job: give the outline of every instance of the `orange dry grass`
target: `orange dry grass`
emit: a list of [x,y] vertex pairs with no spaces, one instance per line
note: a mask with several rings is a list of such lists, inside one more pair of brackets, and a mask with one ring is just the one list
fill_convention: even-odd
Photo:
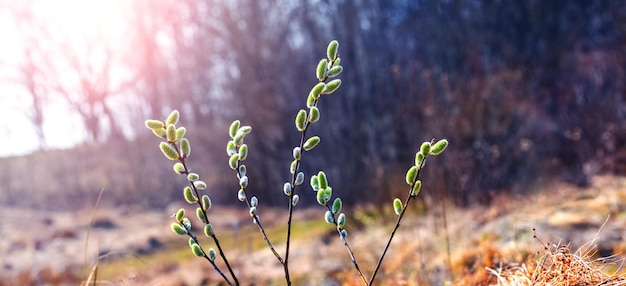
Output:
[[573,253],[570,250],[568,245],[555,245],[549,243],[545,244],[545,254],[535,261],[531,261],[528,265],[524,265],[507,269],[501,269],[486,268],[496,279],[497,285],[626,285],[626,279],[623,275],[609,274],[604,270],[617,265],[617,269],[622,267],[622,262],[611,259],[611,257],[606,258],[592,259],[596,253],[591,242]]

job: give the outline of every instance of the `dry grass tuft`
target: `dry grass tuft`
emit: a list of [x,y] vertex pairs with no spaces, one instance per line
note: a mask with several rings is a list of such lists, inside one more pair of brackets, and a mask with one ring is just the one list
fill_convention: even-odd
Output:
[[576,251],[572,253],[569,245],[554,244],[542,242],[538,239],[544,247],[545,251],[544,255],[525,264],[507,268],[499,267],[498,269],[492,268],[486,268],[496,280],[497,285],[612,285],[626,285],[626,277],[622,274],[618,274],[623,265],[623,260],[613,257],[595,258],[597,254],[595,242],[597,238],[589,242],[581,247]]

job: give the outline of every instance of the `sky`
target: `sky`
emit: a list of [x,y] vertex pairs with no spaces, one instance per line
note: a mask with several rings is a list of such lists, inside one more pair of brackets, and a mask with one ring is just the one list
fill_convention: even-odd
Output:
[[[19,7],[29,11],[51,31],[51,38],[65,43],[70,50],[81,51],[83,40],[89,38],[108,42],[112,45],[122,44],[124,29],[123,16],[131,1],[115,0],[40,0],[24,1],[0,0],[0,36],[3,40],[0,46],[0,133],[4,135],[4,139],[0,141],[0,157],[12,156],[26,154],[40,148],[40,144],[29,116],[32,101],[29,94],[22,84],[22,79],[16,69],[23,57],[22,48],[23,39],[18,22],[23,18],[12,13]],[[85,140],[86,134],[76,114],[72,114],[67,107],[66,102],[60,95],[51,94],[46,103],[43,129],[45,136],[47,149],[68,148]],[[55,56],[52,51],[48,56],[54,60]]]

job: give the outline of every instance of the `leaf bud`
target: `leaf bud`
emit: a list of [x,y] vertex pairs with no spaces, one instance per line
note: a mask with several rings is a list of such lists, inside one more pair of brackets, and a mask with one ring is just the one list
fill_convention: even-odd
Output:
[[238,199],[243,202],[244,201],[246,200],[246,195],[244,189],[240,189],[238,192]]
[[152,130],[153,134],[162,139],[164,139],[164,138],[166,134],[165,128],[161,128],[159,129],[154,129]]
[[342,200],[340,198],[336,198],[333,203],[332,208],[333,215],[334,214],[339,213],[341,211],[342,205]]
[[164,155],[164,156],[170,160],[175,160],[179,159],[179,155],[177,151],[171,146],[168,143],[164,142],[160,142],[160,146],[159,144],[160,149]]
[[172,231],[177,234],[180,235],[187,235],[187,230],[178,223],[172,223],[171,226]]
[[322,59],[318,64],[316,70],[316,75],[318,79],[318,80],[322,81],[325,79],[327,70],[328,60],[326,59]]
[[176,132],[176,140],[179,140],[183,138],[186,133],[186,128],[184,127],[179,127],[178,129],[177,127],[175,134]]
[[232,139],[235,145],[236,146],[240,146],[242,144],[246,134],[242,132],[237,132],[234,138]]
[[196,256],[200,257],[204,256],[204,253],[201,248],[198,244],[194,243],[191,247],[192,251]]
[[194,185],[197,190],[205,190],[207,188],[207,184],[203,181],[197,181],[193,182]]
[[430,154],[431,144],[430,142],[423,142],[420,148],[420,152],[425,156],[429,155]]
[[341,79],[335,79],[327,83],[322,93],[325,94],[330,94],[337,90],[340,86],[342,82]]
[[246,135],[251,133],[252,129],[252,127],[250,126],[242,126],[238,129],[237,133],[242,133]]
[[309,108],[315,105],[316,99],[312,94],[308,94],[310,95],[307,98],[307,107]]
[[328,181],[326,175],[323,171],[319,171],[317,175],[318,184],[320,189],[326,189],[328,186]]
[[248,154],[248,148],[247,144],[243,144],[240,146],[239,153],[239,160],[242,161],[246,159]]
[[185,158],[189,156],[190,154],[190,144],[187,138],[182,138],[180,142],[180,146],[181,152]]
[[318,203],[323,206],[326,206],[328,201],[326,198],[325,192],[322,190],[321,190],[317,192],[317,194],[316,198]]
[[411,196],[417,196],[419,193],[421,189],[422,184],[421,180],[417,180],[413,186],[411,192]]
[[227,155],[229,156],[233,156],[231,155],[237,154],[237,150],[234,141],[230,140],[227,144]]
[[191,187],[187,186],[186,186],[183,191],[183,194],[186,201],[190,204],[196,203],[198,199],[196,197]]
[[205,214],[202,208],[198,207],[197,209],[196,207],[196,215],[201,222],[206,224],[208,222]]
[[330,42],[327,48],[327,54],[328,58],[330,61],[334,60],[337,56],[338,44],[339,46],[338,41],[334,40]]
[[294,182],[295,187],[296,186],[300,185],[304,182],[305,176],[303,172],[298,172],[298,173]]
[[446,148],[448,145],[448,140],[444,139],[441,139],[433,145],[430,151],[430,154],[434,155],[438,155],[442,153]]
[[242,189],[245,189],[248,185],[248,177],[246,176],[244,176],[240,178],[239,183]]
[[233,154],[229,159],[229,165],[231,169],[236,170],[237,170],[237,166],[239,159],[239,154]]
[[287,182],[284,185],[283,190],[284,194],[288,196],[291,196],[292,192],[292,188],[291,183]]
[[166,140],[170,142],[176,142],[176,129],[175,125],[171,124],[168,124],[166,128]]
[[256,196],[253,196],[250,201],[251,208],[252,207],[257,207],[258,205],[258,200]]
[[298,164],[298,160],[293,160],[290,165],[290,172],[291,174],[295,174]]
[[185,213],[185,209],[182,208],[178,210],[175,215],[175,218],[177,222],[181,222],[183,218]]
[[324,217],[326,222],[330,224],[331,223],[333,223],[334,218],[332,213],[330,212],[332,211],[326,211]]
[[176,125],[178,122],[179,118],[179,114],[178,110],[173,110],[167,118],[165,122],[166,125],[171,125],[169,124]]
[[335,65],[330,69],[328,73],[328,77],[333,77],[337,76],[343,71],[343,67],[339,65]]
[[191,223],[189,219],[185,217],[186,218],[183,218],[182,222],[181,222],[186,229],[191,229]]
[[240,165],[239,166],[239,172],[238,172],[240,176],[245,176],[247,172],[247,170],[246,165],[242,164]]
[[342,229],[340,232],[341,238],[345,240],[346,239],[348,234],[347,231],[348,230]]
[[176,162],[173,166],[173,169],[176,174],[183,174],[185,171],[184,165],[180,162]]
[[403,206],[402,202],[399,198],[395,198],[397,199],[394,199],[393,204],[395,214],[399,216],[402,212],[403,210]]
[[294,147],[292,151],[293,158],[296,160],[300,160],[301,156],[301,148],[299,147]]
[[204,229],[204,234],[208,237],[210,237],[214,235],[213,229],[211,224],[205,224]]
[[318,136],[314,136],[310,138],[304,143],[303,148],[306,151],[308,151],[312,149],[318,145],[320,141],[320,139]]
[[240,125],[240,121],[238,120],[234,120],[231,124],[229,128],[229,135],[231,139],[235,137],[236,134],[239,129]]
[[406,182],[409,186],[413,186],[417,176],[418,170],[416,166],[413,166],[407,171],[406,176]]
[[205,211],[210,209],[212,204],[209,196],[205,194],[205,195],[202,196],[202,207]]
[[318,121],[320,117],[320,113],[319,109],[315,106],[314,106],[310,107],[310,108],[308,121],[311,123]]
[[313,175],[310,180],[310,184],[313,190],[316,192],[320,189],[319,184],[319,180],[317,175]]
[[421,152],[417,152],[415,158],[415,166],[419,168],[421,167],[424,161],[425,156]]
[[292,199],[292,206],[296,206],[299,200],[299,194],[298,196],[297,194],[293,196]]
[[321,83],[316,84],[311,90],[309,95],[311,96],[312,95],[314,100],[318,99],[319,96],[322,92],[323,91],[326,84],[323,82],[319,82]]
[[215,261],[215,260],[217,256],[216,252],[213,248],[209,248],[208,255],[208,256],[211,261]]
[[145,123],[146,127],[152,130],[155,130],[164,128],[165,126],[163,122],[159,120],[146,120]]
[[194,182],[195,181],[199,180],[199,175],[196,173],[189,173],[187,176],[188,181]]
[[303,109],[301,109],[297,114],[295,121],[295,124],[298,131],[304,131],[306,123],[306,119],[307,115],[305,110]]
[[346,219],[346,215],[344,213],[340,213],[337,220],[338,228],[343,229],[345,225]]

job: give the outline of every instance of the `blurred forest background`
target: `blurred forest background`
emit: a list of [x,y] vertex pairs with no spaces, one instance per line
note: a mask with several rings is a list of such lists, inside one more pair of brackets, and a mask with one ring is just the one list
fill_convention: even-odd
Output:
[[[6,72],[0,81],[13,86],[0,100],[18,97],[28,102],[27,114],[41,151],[0,159],[0,202],[24,207],[57,208],[92,205],[101,189],[105,189],[104,204],[139,204],[153,208],[180,201],[184,179],[176,177],[158,149],[158,141],[144,125],[144,119],[165,117],[172,109],[179,109],[192,147],[191,167],[208,182],[211,198],[224,204],[236,204],[237,182],[226,161],[227,126],[236,118],[254,129],[246,139],[251,151],[247,163],[250,180],[249,191],[268,204],[283,204],[282,184],[288,180],[292,149],[300,140],[292,119],[304,105],[310,88],[316,83],[315,67],[330,40],[338,40],[343,71],[341,89],[320,101],[321,119],[310,132],[323,138],[320,146],[305,155],[303,169],[307,176],[324,168],[334,189],[347,204],[384,202],[407,191],[403,177],[422,141],[447,137],[451,145],[423,174],[424,190],[420,200],[448,198],[459,205],[488,202],[501,192],[526,193],[547,182],[558,179],[585,186],[596,173],[626,174],[626,37],[626,4],[622,1],[489,1],[355,0],[333,1],[309,0],[218,1],[214,0],[138,0],[123,2],[125,9],[114,15],[121,38],[109,42],[101,29],[77,38],[37,16],[38,1],[1,1],[0,16],[13,22],[21,49],[11,62],[0,62]],[[50,148],[44,126],[53,119],[52,106],[61,106],[85,132],[78,146],[65,150]],[[313,204],[313,193],[306,187],[299,191],[305,204]],[[65,126],[54,126],[56,136],[67,133]],[[22,143],[3,141],[0,145]]]

